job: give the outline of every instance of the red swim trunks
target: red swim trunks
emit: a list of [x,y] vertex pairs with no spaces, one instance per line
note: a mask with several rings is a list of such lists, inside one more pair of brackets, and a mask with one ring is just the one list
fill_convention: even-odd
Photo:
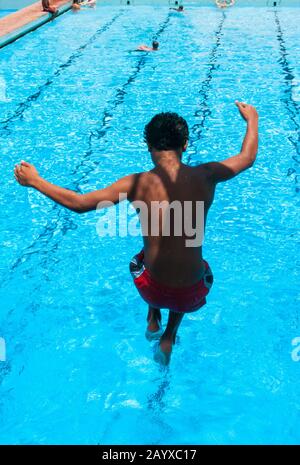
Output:
[[130,271],[137,289],[143,299],[150,305],[156,308],[166,308],[173,311],[186,313],[195,311],[201,308],[206,302],[206,297],[213,283],[213,276],[210,268],[207,262],[204,261],[206,270],[202,279],[194,285],[182,288],[175,288],[158,283],[149,273],[144,264],[144,253],[143,249],[140,253],[133,257],[130,263]]

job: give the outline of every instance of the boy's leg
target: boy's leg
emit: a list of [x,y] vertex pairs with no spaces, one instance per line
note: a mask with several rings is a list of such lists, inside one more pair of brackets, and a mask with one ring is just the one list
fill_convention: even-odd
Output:
[[147,319],[148,324],[147,329],[148,331],[155,332],[159,330],[160,328],[161,318],[161,314],[160,309],[149,306],[149,309]]
[[160,341],[160,347],[163,352],[171,352],[172,350],[172,345],[175,344],[175,340],[178,329],[184,315],[184,313],[182,313],[172,312],[170,309],[169,313],[169,317],[167,326],[163,335],[161,336]]
[[160,347],[162,351],[166,354],[170,354],[172,350],[172,347],[175,342],[176,335],[179,327],[184,315],[184,313],[179,313],[171,311],[169,311],[168,323],[164,332],[160,339]]
[[172,347],[175,342],[176,334],[185,313],[177,313],[169,310],[169,316],[167,326],[162,336],[161,336],[159,344],[156,351],[154,355],[154,360],[161,364],[165,366],[169,364],[172,350]]

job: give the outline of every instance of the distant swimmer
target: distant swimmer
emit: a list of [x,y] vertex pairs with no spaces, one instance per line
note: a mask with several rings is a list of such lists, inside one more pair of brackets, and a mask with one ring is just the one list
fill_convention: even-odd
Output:
[[[130,261],[130,270],[133,281],[141,297],[149,305],[147,318],[146,339],[151,340],[158,339],[154,356],[155,360],[163,365],[169,364],[177,332],[184,315],[197,311],[206,304],[206,298],[213,284],[213,275],[208,263],[202,257],[202,245],[207,214],[213,202],[217,185],[222,182],[228,181],[254,165],[258,148],[258,115],[256,109],[250,105],[237,101],[236,104],[240,114],[247,124],[247,128],[240,152],[236,155],[221,159],[219,153],[215,154],[217,161],[206,161],[192,166],[183,162],[182,158],[188,146],[189,132],[187,121],[175,113],[168,112],[156,114],[144,128],[144,138],[153,166],[149,171],[149,162],[145,160],[147,170],[143,172],[139,163],[136,167],[138,171],[121,178],[109,185],[103,185],[105,177],[101,173],[101,157],[99,161],[100,170],[99,175],[100,189],[82,194],[49,182],[39,174],[34,166],[24,161],[16,165],[14,172],[16,180],[20,185],[33,188],[62,206],[78,214],[112,207],[127,199],[135,209],[139,216],[144,246]],[[116,281],[120,309],[128,303],[128,310],[137,311],[136,300],[127,300],[127,280],[121,283],[120,275]],[[94,259],[87,251],[74,248],[72,258],[76,261],[80,257],[81,261]],[[97,229],[99,235],[116,235],[115,222],[108,231],[106,221],[101,232]],[[234,259],[226,271],[232,280],[238,271]],[[162,327],[161,309],[169,309],[168,321],[164,330]],[[97,297],[104,283],[94,279],[94,292]],[[230,247],[233,258],[236,251],[237,236],[231,244],[224,243],[224,247]],[[232,299],[238,299],[242,291],[236,287],[226,290],[233,293]],[[255,264],[245,259],[245,269],[249,271]],[[133,243],[137,236],[136,229],[128,232]],[[190,351],[194,349],[192,336],[196,335],[195,328],[189,341]],[[118,270],[112,269],[110,279],[112,285]],[[127,163],[126,171],[130,169],[130,165],[120,157],[119,164]],[[227,199],[225,206],[234,205],[234,201]],[[215,261],[221,263],[224,259],[221,254]],[[126,245],[121,246],[122,260]],[[222,304],[222,287],[218,303]],[[197,319],[201,321],[206,313],[202,313]],[[104,259],[103,254],[98,263],[99,267]],[[236,191],[237,203],[240,193]],[[68,185],[74,178],[69,177]],[[43,214],[41,203],[39,212]],[[98,257],[101,257],[100,244]],[[122,146],[118,151],[122,155]],[[106,310],[110,310],[108,301]],[[18,192],[14,194],[17,201]],[[222,221],[218,227],[222,229]],[[85,278],[90,281],[90,275]],[[101,246],[105,246],[102,239]]]
[[184,9],[183,5],[179,5],[177,8],[171,7],[170,10],[173,10],[179,12],[184,12]]
[[82,7],[86,7],[93,8],[95,7],[97,2],[95,1],[97,0],[85,0],[82,2],[80,2],[80,6]]
[[217,7],[220,8],[226,8],[234,5],[235,4],[235,0],[216,0],[215,2]]
[[51,7],[50,4],[49,0],[42,0],[42,5],[44,13],[45,12],[52,13],[50,14],[55,15],[59,12],[58,11],[56,7]]
[[135,50],[138,51],[157,51],[159,47],[159,42],[155,41],[152,42],[152,47],[147,46],[142,44]]
[[73,0],[72,9],[74,11],[80,10],[81,9],[80,5],[79,0]]

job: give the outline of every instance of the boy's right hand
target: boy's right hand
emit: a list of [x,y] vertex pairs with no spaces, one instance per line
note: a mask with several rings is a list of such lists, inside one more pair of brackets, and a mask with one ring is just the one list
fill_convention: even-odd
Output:
[[248,122],[250,120],[257,120],[258,118],[258,114],[255,108],[255,107],[245,103],[237,101],[235,101],[235,103],[238,108],[240,113],[244,120]]
[[15,166],[14,172],[15,178],[18,183],[23,186],[30,187],[34,187],[35,183],[39,179],[39,175],[35,167],[27,162],[23,161],[22,160],[20,164]]

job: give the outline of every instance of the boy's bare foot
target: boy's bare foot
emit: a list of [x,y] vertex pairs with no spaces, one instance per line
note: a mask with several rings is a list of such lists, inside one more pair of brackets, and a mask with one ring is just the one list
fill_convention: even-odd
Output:
[[161,339],[160,338],[163,332],[163,328],[162,328],[160,320],[156,320],[158,321],[154,321],[148,322],[148,325],[145,334],[147,340],[150,341]]
[[173,341],[172,339],[166,339],[162,337],[156,347],[154,355],[154,360],[161,365],[166,366],[170,363],[171,355],[172,351]]
[[150,319],[152,320],[148,320],[147,330],[151,332],[156,332],[160,330],[161,328],[161,320],[157,319]]
[[161,314],[160,309],[159,309],[149,306],[149,309],[147,319],[147,327],[145,335],[147,339],[147,340],[151,341],[160,338],[163,332],[162,326],[161,323]]
[[149,312],[148,310],[147,320],[148,324],[147,327],[147,331],[154,332],[161,330],[161,314],[160,309],[159,309],[149,306]]

